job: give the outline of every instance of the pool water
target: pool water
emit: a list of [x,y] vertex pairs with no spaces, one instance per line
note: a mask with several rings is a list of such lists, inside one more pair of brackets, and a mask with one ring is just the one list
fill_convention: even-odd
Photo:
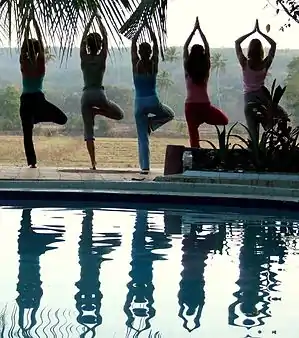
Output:
[[22,209],[14,207],[1,207],[0,212],[0,327],[1,337],[145,337],[263,337],[297,337],[299,328],[298,247],[298,214],[278,214],[271,210],[263,213],[253,210],[230,210],[208,207],[196,210],[162,209],[158,210],[69,208],[42,208]]

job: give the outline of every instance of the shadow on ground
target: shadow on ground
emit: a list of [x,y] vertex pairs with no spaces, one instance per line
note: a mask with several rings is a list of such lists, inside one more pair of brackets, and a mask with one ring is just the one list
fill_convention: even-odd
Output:
[[90,173],[109,174],[138,174],[139,172],[139,170],[137,169],[133,170],[127,169],[129,170],[121,169],[100,169],[96,170],[84,169],[61,169],[57,170],[60,172],[71,173]]

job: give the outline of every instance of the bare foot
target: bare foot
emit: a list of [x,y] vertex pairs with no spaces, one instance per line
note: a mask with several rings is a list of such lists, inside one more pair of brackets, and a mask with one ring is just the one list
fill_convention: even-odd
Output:
[[93,170],[96,170],[97,163],[95,163],[97,162],[93,163],[91,168],[89,169]]

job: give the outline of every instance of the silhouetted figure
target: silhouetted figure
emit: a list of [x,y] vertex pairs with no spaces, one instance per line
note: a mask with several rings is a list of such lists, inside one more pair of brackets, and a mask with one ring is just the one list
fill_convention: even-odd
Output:
[[[185,102],[185,114],[189,135],[190,147],[196,148],[200,148],[200,143],[199,128],[202,124],[206,123],[210,125],[228,125],[228,116],[218,108],[211,104],[208,92],[208,84],[210,75],[211,63],[210,48],[207,39],[200,26],[198,17],[196,17],[195,26],[184,44],[183,53],[183,61],[187,96]],[[198,31],[201,39],[204,45],[194,44],[189,51],[189,46],[196,32]]]
[[[84,136],[91,163],[91,169],[96,170],[96,166],[94,138],[94,132],[95,116],[98,114],[114,120],[120,120],[124,118],[124,113],[120,107],[115,103],[107,98],[103,85],[103,80],[106,69],[106,63],[108,52],[108,35],[100,16],[95,13],[90,19],[85,28],[80,45],[80,49],[81,69],[83,74],[84,86],[81,101],[81,109],[84,127]],[[101,35],[96,32],[89,33],[92,23],[96,18],[99,25]]]
[[[273,106],[272,101],[271,94],[265,86],[265,81],[268,74],[276,53],[276,42],[260,30],[259,23],[257,19],[254,29],[250,32],[242,36],[235,41],[235,46],[236,54],[242,69],[244,97],[244,107],[246,122],[251,135],[250,135],[254,142],[259,141],[260,123],[261,122],[265,131],[273,126],[273,119],[276,118],[286,121],[288,120],[288,115],[281,106]],[[270,46],[267,57],[264,56],[264,49],[262,43],[259,39],[255,38],[251,40],[247,49],[247,56],[244,55],[241,45],[246,39],[257,32],[269,43]],[[257,112],[262,113],[262,119],[258,116]]]
[[85,213],[82,224],[82,232],[79,243],[79,263],[81,268],[80,279],[75,285],[79,290],[75,297],[76,303],[76,307],[79,313],[77,319],[78,323],[82,325],[86,328],[86,331],[79,336],[84,338],[89,332],[92,337],[96,337],[96,328],[102,324],[102,317],[100,313],[101,303],[103,296],[100,290],[100,283],[99,279],[101,264],[104,261],[111,260],[108,258],[104,258],[103,256],[111,253],[116,247],[120,246],[121,242],[120,235],[115,233],[103,233],[93,235],[93,211],[88,209],[83,212]]
[[[274,227],[260,227],[254,226],[250,227],[245,225],[244,230],[243,245],[240,251],[239,259],[240,261],[240,273],[239,280],[235,283],[239,286],[239,290],[233,294],[237,299],[234,303],[229,306],[229,325],[240,326],[250,328],[264,325],[265,319],[271,317],[271,311],[269,310],[270,302],[270,292],[275,291],[278,284],[277,274],[271,271],[271,256],[278,256],[279,260],[278,263],[283,265],[286,249],[280,235]],[[261,304],[261,308],[259,311],[256,304]]]
[[156,86],[159,61],[159,51],[157,38],[155,32],[147,25],[145,25],[150,36],[153,47],[147,42],[143,42],[138,45],[137,43],[142,31],[143,26],[140,26],[132,40],[131,51],[131,58],[133,74],[133,80],[135,88],[135,106],[134,113],[135,117],[138,141],[139,163],[141,171],[141,174],[148,174],[150,170],[150,156],[149,137],[151,133],[157,130],[164,125],[174,119],[174,113],[169,107],[161,103],[158,97]]
[[129,274],[132,280],[127,284],[128,292],[124,308],[127,318],[126,324],[129,331],[133,330],[138,334],[150,328],[150,321],[155,315],[153,292],[154,291],[153,278],[153,261],[163,259],[163,255],[151,253],[153,249],[165,249],[171,247],[169,238],[162,232],[156,231],[154,226],[149,229],[148,220],[148,211],[138,210],[136,212],[135,229],[132,242],[132,252],[131,254],[132,260],[130,264],[132,268]]
[[[38,24],[34,17],[30,17],[27,23],[24,34],[24,38],[21,49],[20,60],[20,68],[22,75],[22,93],[20,99],[20,115],[23,132],[23,138],[24,148],[28,166],[31,168],[36,168],[37,160],[33,142],[33,131],[34,125],[43,122],[52,122],[59,125],[65,125],[67,121],[67,116],[57,107],[48,101],[47,101],[43,92],[43,83],[46,70],[45,48],[43,40],[43,36]],[[30,23],[31,19],[37,35],[37,39],[30,39]]]
[[40,305],[41,298],[43,294],[41,277],[40,276],[40,256],[49,250],[56,249],[56,247],[49,247],[48,245],[62,241],[63,241],[62,236],[64,232],[64,229],[48,226],[49,230],[56,231],[53,233],[37,233],[33,230],[39,230],[39,227],[32,227],[31,218],[31,209],[24,209],[22,213],[21,227],[19,231],[18,245],[19,263],[19,270],[17,288],[19,295],[16,300],[19,310],[19,318],[18,323],[23,335],[26,337],[31,335],[30,332],[37,322],[36,315]]
[[[209,252],[218,250],[222,253],[223,244],[225,237],[225,231],[220,231],[203,236],[200,236],[200,232],[204,229],[199,225],[191,224],[190,234],[184,235],[182,251],[183,251],[182,260],[183,269],[181,273],[182,278],[180,284],[180,289],[178,295],[178,301],[180,308],[178,316],[183,320],[183,327],[190,332],[200,327],[200,320],[205,301],[205,295],[204,288],[205,284],[204,277],[205,262],[208,257]],[[189,328],[189,322],[192,317],[193,319],[193,327]]]

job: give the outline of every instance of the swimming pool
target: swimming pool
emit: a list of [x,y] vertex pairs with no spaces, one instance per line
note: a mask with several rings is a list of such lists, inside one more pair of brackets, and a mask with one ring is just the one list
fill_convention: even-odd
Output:
[[83,207],[75,204],[62,207],[36,207],[36,203],[23,202],[23,207],[7,206],[0,208],[0,264],[1,268],[0,291],[0,331],[3,337],[91,337],[147,337],[158,332],[163,337],[270,337],[297,337],[299,311],[297,302],[299,291],[297,286],[299,261],[297,240],[299,213],[211,206],[198,206],[192,210],[173,208],[108,208],[102,205]]

